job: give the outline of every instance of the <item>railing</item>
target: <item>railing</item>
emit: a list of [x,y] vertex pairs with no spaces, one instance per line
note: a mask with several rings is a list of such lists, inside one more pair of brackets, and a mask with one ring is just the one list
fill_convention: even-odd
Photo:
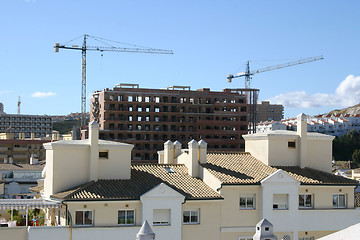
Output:
[[354,204],[356,208],[360,207],[360,193],[355,193],[355,197],[354,195],[355,199],[353,200],[355,200]]

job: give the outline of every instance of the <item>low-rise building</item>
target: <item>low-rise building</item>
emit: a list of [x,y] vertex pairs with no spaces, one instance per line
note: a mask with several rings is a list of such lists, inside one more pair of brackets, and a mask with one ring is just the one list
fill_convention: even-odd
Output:
[[51,137],[47,139],[37,139],[33,138],[23,139],[19,139],[15,138],[15,133],[0,133],[0,161],[6,160],[6,162],[19,163],[30,163],[31,156],[36,156],[40,161],[45,160],[45,150],[42,145],[47,142],[51,141]]
[[[360,129],[360,114],[354,115],[346,114],[328,115],[307,116],[307,130],[310,132],[316,132],[334,136],[342,136],[352,129],[359,131]],[[297,131],[297,118],[291,118],[278,121],[268,121],[262,122],[257,125],[257,132],[276,130],[276,128],[280,126],[280,123],[284,124],[287,130]]]
[[[357,223],[360,211],[354,204],[354,189],[356,181],[332,174],[331,152],[333,136],[316,133],[307,133],[306,128],[306,116],[300,114],[298,131],[275,131],[244,136],[246,152],[207,152],[207,142],[191,140],[187,149],[181,149],[181,143],[168,141],[164,144],[164,150],[159,152],[159,164],[131,164],[131,153],[132,145],[122,143],[98,140],[98,123],[92,122],[89,127],[89,140],[46,142],[47,158],[44,183],[39,189],[43,198],[55,200],[63,205],[60,211],[47,211],[47,224],[57,224],[63,226],[71,226],[71,231],[67,228],[56,228],[57,234],[62,233],[61,239],[69,239],[73,236],[84,238],[91,236],[100,236],[106,240],[121,235],[123,239],[133,239],[143,222],[147,220],[156,234],[157,240],[174,239],[251,239],[255,232],[255,226],[264,217],[274,224],[274,234],[280,239],[315,239]],[[36,236],[50,236],[56,231],[52,228],[30,229],[28,235],[31,240]]]
[[31,163],[7,163],[9,162],[0,163],[0,168],[1,180],[3,181],[4,185],[3,191],[0,198],[13,199],[25,199],[34,198],[34,193],[30,192],[30,188],[38,185],[37,180],[42,178],[41,174],[45,164],[43,160],[40,164],[36,158],[32,158]]

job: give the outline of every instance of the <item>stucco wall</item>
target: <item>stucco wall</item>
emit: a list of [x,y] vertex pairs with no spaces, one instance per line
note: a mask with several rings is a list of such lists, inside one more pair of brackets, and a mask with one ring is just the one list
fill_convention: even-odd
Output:
[[332,199],[333,194],[346,194],[347,207],[349,208],[353,208],[354,206],[354,186],[325,186],[327,187],[321,186],[301,185],[299,189],[299,194],[312,194],[313,196],[313,200],[314,208],[317,209],[332,209],[333,207]]
[[134,201],[107,201],[85,202],[78,202],[80,203],[74,202],[68,203],[68,209],[72,217],[73,226],[75,226],[75,212],[78,210],[89,210],[93,211],[93,222],[95,227],[114,226],[118,226],[118,210],[135,210],[135,220],[137,226],[141,226],[142,222],[141,213],[142,209],[140,200]]
[[[131,172],[131,149],[128,147],[122,147],[120,146],[115,149],[110,149],[108,153],[109,157],[107,160],[102,158],[98,159],[98,173],[99,179],[129,179]],[[107,148],[100,145],[99,147],[99,151],[105,150]]]
[[0,239],[9,240],[13,240],[11,239],[18,240],[27,240],[27,227],[19,227],[9,228],[3,227],[5,228],[0,228]]
[[[270,137],[269,144],[269,159],[268,161],[270,166],[295,166],[299,165],[299,157],[298,150],[299,150],[298,137],[296,136],[289,136],[283,137],[273,136],[275,137]],[[295,141],[296,147],[294,148],[289,148],[288,146],[288,142],[291,141]]]
[[185,224],[182,225],[182,239],[185,240],[202,239],[213,240],[217,240],[221,239],[220,236],[220,211],[221,213],[220,201],[214,200],[208,201],[188,201],[183,204],[182,210],[199,210],[200,220],[200,224],[193,224],[189,225]]
[[[226,185],[221,188],[220,193],[224,198],[224,201],[221,202],[221,227],[242,227],[255,226],[260,219],[261,204],[260,195],[260,185],[238,186],[226,186]],[[240,209],[240,196],[246,196],[255,194],[255,201],[256,209]]]
[[307,149],[308,153],[307,154],[307,165],[308,167],[327,172],[331,173],[332,169],[332,141],[326,140],[308,140]]
[[245,152],[249,152],[253,156],[266,164],[268,164],[269,147],[269,143],[268,140],[248,139],[247,139],[244,137],[246,139],[245,146]]
[[[53,169],[53,192],[49,193],[51,194],[66,190],[70,188],[87,182],[89,177],[88,172],[89,174],[89,152],[85,149],[66,149],[62,150],[53,150],[53,161],[52,165]],[[46,166],[46,171],[48,170],[48,166]],[[49,176],[47,172],[46,175]],[[45,177],[45,182],[47,179]]]

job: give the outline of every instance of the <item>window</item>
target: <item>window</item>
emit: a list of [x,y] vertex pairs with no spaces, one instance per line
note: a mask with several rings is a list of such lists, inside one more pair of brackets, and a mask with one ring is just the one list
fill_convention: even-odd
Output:
[[187,211],[183,211],[183,224],[197,224],[201,223],[199,221],[199,210],[185,210]]
[[312,237],[299,237],[299,240],[313,240],[316,238]]
[[93,215],[92,211],[76,211],[75,218],[75,224],[81,226],[91,226],[93,223]]
[[99,153],[99,158],[104,158],[108,159],[108,152],[106,151],[102,151],[100,152]]
[[241,196],[240,199],[240,209],[255,209],[255,197],[253,196]]
[[333,197],[333,208],[345,208],[346,206],[346,198],[345,194],[334,194]]
[[123,225],[134,225],[135,223],[135,211],[133,210],[119,210],[118,213],[118,224]]
[[310,194],[303,194],[299,195],[299,208],[312,208],[312,195]]
[[274,194],[273,197],[273,209],[278,210],[276,209],[283,210],[288,209],[288,194]]
[[169,209],[154,209],[153,212],[153,225],[170,225],[170,216],[171,210]]
[[295,141],[288,141],[288,148],[296,148],[296,144]]

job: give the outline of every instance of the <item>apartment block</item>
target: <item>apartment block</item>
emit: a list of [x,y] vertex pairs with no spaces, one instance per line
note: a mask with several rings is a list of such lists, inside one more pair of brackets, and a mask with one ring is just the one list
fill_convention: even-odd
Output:
[[195,91],[186,86],[173,86],[166,89],[153,89],[139,88],[139,84],[118,84],[112,89],[106,89],[93,93],[91,101],[91,119],[100,123],[100,139],[119,141],[134,144],[134,149],[132,155],[133,160],[157,160],[157,151],[162,149],[163,143],[169,139],[173,141],[177,140],[184,144],[193,139],[205,139],[210,150],[244,150],[244,141],[241,135],[248,134],[248,107],[245,90],[237,89],[225,89],[221,92],[212,91],[208,88],[199,89]]
[[0,113],[0,133],[15,133],[15,138],[29,138],[33,136],[37,138],[44,137],[48,135],[51,135],[52,131],[52,120],[51,116],[41,115],[34,115],[14,114],[10,114]]
[[284,109],[283,105],[275,104],[270,104],[270,102],[268,101],[261,101],[261,104],[257,104],[257,120],[258,122],[271,121],[279,121],[283,119],[284,117]]
[[45,160],[45,149],[43,148],[43,144],[52,141],[51,140],[30,139],[32,138],[26,139],[15,139],[13,133],[0,133],[0,160],[5,160],[11,163],[29,163],[31,156],[35,156],[41,160]]

